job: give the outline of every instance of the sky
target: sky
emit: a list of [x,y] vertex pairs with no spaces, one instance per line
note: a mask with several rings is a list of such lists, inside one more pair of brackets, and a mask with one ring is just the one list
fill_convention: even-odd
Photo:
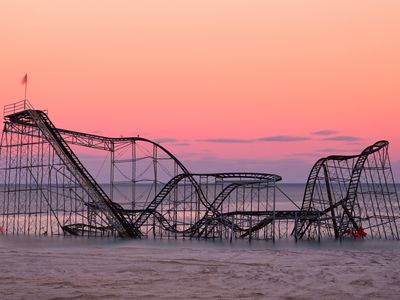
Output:
[[20,79],[28,72],[27,97],[36,109],[48,109],[51,118],[57,127],[109,136],[141,136],[160,141],[194,172],[253,171],[279,174],[288,182],[304,182],[314,162],[320,157],[332,154],[355,154],[379,139],[390,140],[390,153],[396,177],[400,178],[400,141],[399,137],[400,87],[400,1],[307,1],[285,0],[274,1],[196,0],[144,1],[120,0],[18,1],[0,2],[0,104],[5,105],[23,99],[25,93]]

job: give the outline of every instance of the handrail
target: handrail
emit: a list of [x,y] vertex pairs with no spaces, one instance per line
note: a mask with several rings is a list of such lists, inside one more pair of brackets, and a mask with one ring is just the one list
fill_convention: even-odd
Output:
[[30,104],[29,100],[25,99],[11,104],[5,105],[3,110],[4,116],[6,116],[12,114],[30,109],[34,109],[32,105]]

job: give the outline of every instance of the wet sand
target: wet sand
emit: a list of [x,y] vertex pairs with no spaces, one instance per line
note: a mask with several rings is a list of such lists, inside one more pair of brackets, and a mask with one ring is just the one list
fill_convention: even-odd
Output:
[[398,299],[400,291],[400,242],[367,242],[341,244],[329,242],[324,244],[308,243],[295,244],[280,242],[274,245],[270,242],[261,242],[249,244],[243,243],[183,241],[140,241],[52,239],[33,239],[0,237],[0,286],[2,299],[127,299],[150,298],[180,299],[201,298],[215,298],[230,299],[237,298],[260,299],[270,298],[293,299]]

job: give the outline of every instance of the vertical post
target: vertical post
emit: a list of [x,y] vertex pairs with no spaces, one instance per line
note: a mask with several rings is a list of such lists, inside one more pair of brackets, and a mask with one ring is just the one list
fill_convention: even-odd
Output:
[[231,224],[231,231],[230,238],[230,242],[231,244],[233,239],[234,225],[234,216],[233,216]]
[[250,221],[249,236],[249,243],[251,243],[252,237],[252,219],[250,215]]
[[158,192],[158,187],[157,189],[158,182],[157,173],[157,162],[158,164],[157,157],[157,146],[155,145],[153,145],[153,161],[154,179],[154,197],[156,197]]
[[276,183],[277,182],[273,181],[273,200],[272,198],[273,202],[273,227],[272,225],[273,229],[273,243],[275,243],[275,232],[276,230],[275,225],[276,211],[275,213],[276,207],[276,197],[275,199],[276,195],[275,193],[276,191],[275,192],[276,185],[275,187]]
[[294,229],[295,241],[297,244],[298,238],[297,233],[298,217],[298,212],[295,212],[295,220]]
[[[318,228],[318,242],[320,242],[321,236],[321,232],[320,228],[321,224],[320,219],[321,216],[319,211],[318,214],[318,222],[317,220]],[[341,236],[340,239],[341,241]]]
[[153,238],[155,239],[156,238],[156,234],[155,229],[156,228],[155,223],[155,218],[153,214]]
[[[209,220],[210,219],[206,218],[205,227],[205,231],[204,231],[206,234],[205,238],[209,237],[208,236],[208,224]],[[200,234],[199,233],[198,238],[200,238]],[[200,230],[199,231],[200,233]]]
[[326,166],[324,163],[323,168],[324,174],[328,197],[329,205],[331,209],[332,221],[334,230],[335,238],[337,239],[339,236],[339,229],[336,220],[333,197],[332,195],[331,188],[330,184],[328,171]]
[[[221,222],[220,225],[219,223],[219,228],[220,240],[222,241],[223,238],[224,228]],[[221,221],[222,222],[222,218],[220,218]]]
[[110,161],[111,162],[110,167],[110,198],[113,202],[114,201],[113,197],[114,181],[114,176],[115,158],[115,148],[114,141],[111,141]]
[[3,148],[4,146],[6,151],[5,158],[4,179],[4,187],[3,209],[2,222],[2,226],[5,230],[5,234],[7,234],[8,228],[8,216],[9,190],[10,190],[9,186],[9,182],[8,178],[9,174],[9,160],[11,155],[8,143],[8,138],[9,132],[6,127],[8,125],[4,124],[4,128],[2,134],[0,149],[0,152],[4,154],[4,152]]
[[131,205],[133,210],[135,209],[136,195],[136,141],[134,140],[132,140],[132,201],[131,199],[132,203]]
[[[386,146],[385,149],[388,166],[388,174],[390,181],[391,179],[391,184],[393,184],[393,195],[394,199],[392,200],[396,200],[396,203],[392,203],[395,205],[400,206],[400,204],[396,186],[395,180],[394,178],[390,160],[389,157],[388,150],[388,146]],[[399,240],[400,238],[399,233],[396,222],[395,224],[396,232],[396,239]]]

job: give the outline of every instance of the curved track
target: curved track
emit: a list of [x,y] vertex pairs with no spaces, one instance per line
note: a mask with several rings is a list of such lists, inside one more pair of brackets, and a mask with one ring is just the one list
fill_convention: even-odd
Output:
[[[356,155],[342,156],[334,155],[319,159],[314,165],[309,175],[305,190],[302,207],[301,209],[308,212],[319,211],[321,215],[324,219],[328,227],[332,229],[335,238],[341,238],[350,232],[358,231],[362,227],[360,218],[355,212],[356,206],[363,207],[363,195],[359,195],[358,191],[362,187],[361,180],[362,174],[367,172],[384,171],[386,168],[378,165],[366,169],[365,164],[370,158],[374,163],[378,163],[373,155],[384,156],[389,143],[383,140],[377,142],[363,150],[360,154]],[[313,226],[316,227],[316,220],[302,220],[297,228],[296,234],[300,238],[311,232]],[[379,194],[383,192],[376,189],[377,183],[369,185],[368,190],[369,193]],[[357,197],[361,198],[359,201]]]
[[[35,139],[40,143],[48,143],[60,161],[63,168],[67,169],[69,173],[63,171],[62,175],[74,184],[78,184],[85,192],[90,200],[77,199],[73,201],[82,201],[82,205],[87,208],[90,215],[87,220],[81,219],[81,223],[65,223],[65,214],[60,216],[60,208],[52,208],[52,202],[48,201],[49,208],[54,211],[53,216],[64,232],[71,234],[79,234],[85,231],[100,231],[102,235],[106,229],[116,230],[120,236],[137,237],[143,236],[141,230],[151,216],[155,217],[165,229],[174,233],[189,233],[193,236],[199,237],[208,234],[207,224],[216,222],[236,229],[240,227],[222,216],[219,209],[227,198],[240,187],[252,186],[279,181],[281,177],[273,174],[255,173],[233,173],[193,174],[170,152],[157,142],[141,137],[126,137],[114,138],[68,130],[56,128],[45,111],[36,110],[26,101],[5,108],[5,126],[12,128],[8,132],[28,137],[35,130]],[[172,161],[175,166],[174,172],[180,172],[171,178],[159,191],[158,188],[159,182],[155,177],[153,185],[153,192],[157,192],[153,199],[143,206],[140,213],[131,215],[120,204],[113,202],[111,198],[102,188],[76,155],[69,145],[76,145],[114,152],[116,146],[124,143],[135,144],[140,142],[153,146],[153,153],[149,153],[146,159],[156,159],[159,151],[163,153],[163,157]],[[179,205],[177,198],[181,186],[189,185],[194,189],[194,193],[189,200],[197,199],[199,209],[196,223],[188,224],[186,229],[178,230],[163,214],[163,205]],[[222,185],[222,190],[214,196],[206,195],[201,185],[202,178],[211,178],[216,182],[233,181]],[[41,183],[35,179],[37,188],[42,193],[44,198],[52,198],[51,191],[43,190]],[[59,172],[60,167],[55,168],[50,165],[49,172]],[[56,195],[63,196],[65,192],[60,193],[56,190]],[[95,220],[103,219],[104,215],[106,222]],[[39,146],[36,151],[42,152]],[[30,171],[30,176],[36,176]],[[49,181],[49,186],[53,185]],[[156,210],[161,207],[160,211]],[[199,182],[195,177],[199,178]]]
[[[379,141],[366,148],[358,155],[333,155],[317,160],[309,174],[300,211],[289,210],[275,211],[275,185],[282,177],[273,174],[240,172],[203,174],[191,173],[178,158],[159,143],[142,137],[123,137],[115,138],[56,128],[45,111],[36,110],[26,101],[4,107],[4,128],[1,140],[0,177],[5,181],[0,187],[0,226],[15,233],[93,235],[123,236],[137,238],[144,236],[177,236],[201,238],[229,236],[275,238],[275,230],[280,231],[280,224],[284,224],[287,235],[291,232],[298,238],[323,236],[341,238],[352,235],[400,239],[400,204],[395,185],[388,155],[388,141]],[[101,185],[79,158],[74,150],[78,146],[104,151],[110,164],[110,169],[102,175],[110,177],[110,192],[105,192],[106,185]]]

